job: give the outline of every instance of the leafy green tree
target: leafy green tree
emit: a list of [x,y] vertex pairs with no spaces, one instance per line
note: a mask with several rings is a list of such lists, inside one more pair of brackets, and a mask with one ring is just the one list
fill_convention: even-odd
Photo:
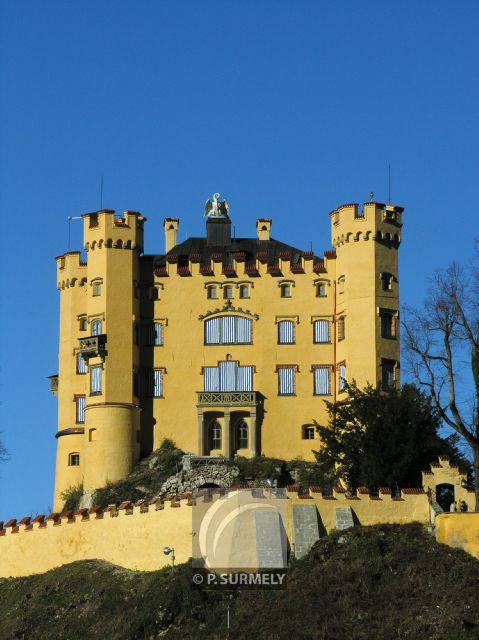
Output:
[[350,491],[359,486],[368,486],[371,490],[383,486],[391,487],[397,491],[400,487],[421,486],[421,472],[436,456],[447,454],[456,458],[460,456],[453,439],[443,439],[438,434],[441,420],[429,397],[413,385],[404,385],[400,391],[396,390],[386,393],[370,385],[360,390],[354,382],[347,386],[348,400],[328,404],[329,422],[325,426],[316,424],[323,446],[316,454],[319,467],[324,476],[334,482],[342,478]]

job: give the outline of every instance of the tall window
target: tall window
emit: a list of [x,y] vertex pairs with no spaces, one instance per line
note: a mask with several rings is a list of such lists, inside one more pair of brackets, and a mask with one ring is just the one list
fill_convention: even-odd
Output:
[[330,335],[330,325],[329,321],[325,320],[317,320],[313,322],[313,342],[317,344],[320,343],[328,343],[330,340],[329,333]]
[[102,282],[101,280],[97,280],[92,282],[92,295],[95,296],[100,296],[102,291]]
[[313,366],[314,384],[314,395],[330,395],[330,366]]
[[102,366],[100,365],[90,366],[90,395],[98,395],[102,393]]
[[217,299],[218,297],[218,291],[216,286],[209,286],[207,289],[207,298],[210,299]]
[[391,273],[383,272],[380,277],[381,277],[382,287],[383,291],[390,291],[392,290],[392,286],[393,276]]
[[163,369],[153,369],[149,374],[149,391],[148,395],[159,398],[163,397]]
[[316,296],[319,297],[325,297],[326,295],[326,283],[321,282],[316,284]]
[[86,396],[75,396],[76,410],[76,423],[81,424],[85,422],[85,416]]
[[249,288],[249,286],[247,285],[240,285],[239,292],[240,295],[238,296],[242,299],[246,299],[250,297]]
[[382,309],[380,313],[381,331],[381,337],[391,339],[396,337],[396,318],[393,312],[389,312]]
[[338,279],[338,293],[340,294],[344,293],[345,281],[345,276],[340,276]]
[[295,344],[294,326],[294,322],[289,320],[285,320],[278,322],[278,344]]
[[345,390],[346,380],[346,364],[341,362],[338,366],[339,380],[338,379],[339,386],[338,384],[339,392],[341,392]]
[[248,426],[244,420],[240,420],[236,426],[236,449],[248,449]]
[[143,339],[145,344],[149,346],[163,346],[163,327],[162,323],[155,322],[150,324],[143,326],[144,337]]
[[77,354],[76,363],[76,370],[77,374],[86,374],[87,370],[87,364],[82,355],[79,351]]
[[252,320],[238,316],[220,316],[205,321],[205,345],[220,344],[252,344]]
[[338,332],[338,341],[344,340],[345,338],[345,318],[346,317],[343,316],[339,317],[337,322]]
[[101,319],[94,319],[91,323],[91,334],[92,336],[101,335],[102,333],[102,323]]
[[293,365],[282,365],[277,367],[278,377],[278,395],[295,395],[295,373],[296,367]]
[[233,287],[229,285],[225,285],[223,288],[223,295],[224,299],[232,299],[233,297]]
[[204,391],[217,391],[222,392],[231,391],[235,392],[244,391],[253,391],[253,366],[239,366],[237,361],[222,361],[215,367],[203,367],[204,383]]
[[82,331],[86,331],[87,329],[87,318],[85,317],[81,317],[79,320],[79,330]]
[[208,434],[209,438],[209,446],[210,450],[218,450],[222,448],[222,429],[220,423],[216,420],[209,425]]
[[383,359],[382,362],[382,387],[384,391],[392,390],[395,386],[395,361]]
[[281,296],[283,298],[289,298],[292,296],[291,289],[291,285],[289,284],[282,284],[280,288]]

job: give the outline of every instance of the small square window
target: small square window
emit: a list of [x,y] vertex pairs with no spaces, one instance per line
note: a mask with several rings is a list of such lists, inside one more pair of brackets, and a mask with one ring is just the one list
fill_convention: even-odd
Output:
[[211,286],[207,288],[207,295],[208,299],[216,299],[218,298],[218,294],[217,287],[215,286]]
[[69,455],[69,466],[79,466],[80,464],[80,454],[78,453],[72,453],[70,454]]
[[303,439],[308,440],[313,440],[315,437],[315,427],[313,426],[307,426],[303,427]]
[[232,286],[228,285],[227,285],[223,287],[223,295],[224,299],[232,299],[233,297],[233,290]]

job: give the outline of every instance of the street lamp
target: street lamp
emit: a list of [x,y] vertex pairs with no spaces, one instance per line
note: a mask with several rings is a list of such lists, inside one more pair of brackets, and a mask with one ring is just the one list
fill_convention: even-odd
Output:
[[163,550],[164,555],[168,556],[168,555],[172,554],[172,567],[174,567],[175,557],[174,552],[174,548],[166,546],[165,546]]

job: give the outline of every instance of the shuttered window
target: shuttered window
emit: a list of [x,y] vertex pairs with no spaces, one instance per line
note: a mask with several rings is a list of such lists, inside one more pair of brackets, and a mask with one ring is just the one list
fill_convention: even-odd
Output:
[[219,391],[223,392],[230,391],[253,391],[253,366],[238,366],[237,361],[224,361],[219,363],[218,367],[203,367],[204,383],[204,391]]
[[294,322],[289,320],[285,320],[278,322],[278,344],[294,344],[295,340],[294,331]]
[[314,380],[314,395],[330,395],[330,366],[319,366],[313,368]]
[[90,394],[93,395],[101,394],[102,390],[102,369],[101,365],[100,365],[90,367]]
[[163,371],[159,369],[155,369],[152,373],[152,393],[153,397],[163,397]]
[[329,321],[325,320],[317,320],[313,322],[313,339],[314,343],[328,343],[330,339],[329,338],[329,333],[330,333],[329,329],[330,325]]
[[339,374],[339,391],[343,391],[345,389],[346,377],[346,365],[344,364],[340,364],[338,368]]
[[80,374],[85,374],[87,371],[87,364],[82,355],[79,351],[77,354],[77,373]]
[[76,423],[84,423],[85,421],[85,415],[86,397],[84,396],[78,396],[75,398],[76,406]]
[[294,378],[295,370],[295,366],[285,366],[281,367],[278,367],[278,395],[294,395],[295,391]]
[[246,318],[239,316],[220,316],[222,317],[213,318],[205,321],[205,344],[252,344],[252,321]]

